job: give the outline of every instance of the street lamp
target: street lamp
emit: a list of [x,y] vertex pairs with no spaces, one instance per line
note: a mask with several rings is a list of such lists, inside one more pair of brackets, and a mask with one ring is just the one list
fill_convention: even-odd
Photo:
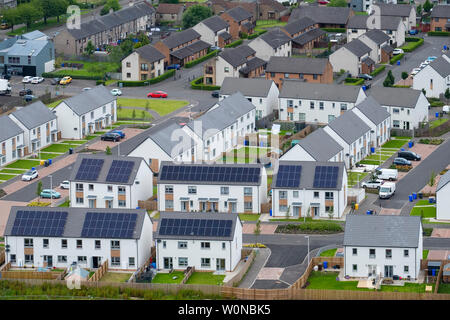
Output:
[[308,264],[309,266],[310,256],[310,252],[309,254],[310,250],[310,236],[305,236],[305,237],[308,241]]
[[50,207],[52,207],[53,201],[52,202],[53,198],[53,194],[52,183],[52,175],[49,175],[50,179],[50,191],[51,189],[50,198],[51,202]]

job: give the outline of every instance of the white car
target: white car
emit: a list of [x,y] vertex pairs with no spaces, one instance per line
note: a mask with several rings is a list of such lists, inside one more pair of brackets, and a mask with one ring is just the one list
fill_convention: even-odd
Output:
[[60,183],[60,188],[63,189],[69,189],[70,185],[70,182],[67,180],[64,181]]
[[22,181],[30,181],[38,177],[38,171],[33,169],[26,172],[22,175]]
[[87,91],[92,89],[89,87],[85,87],[87,88],[83,88],[82,91]]
[[402,49],[398,48],[397,48],[393,50],[393,55],[396,55],[404,53],[404,51]]
[[33,78],[34,77],[29,76],[25,76],[22,81],[22,83],[30,83]]
[[44,81],[44,78],[42,77],[33,77],[31,81],[32,84],[37,84]]
[[422,69],[426,67],[428,64],[424,63],[421,63],[419,67]]
[[361,183],[361,187],[365,188],[374,189],[379,189],[382,184],[383,184],[383,180],[377,179],[375,180],[370,181],[366,182],[363,182]]
[[117,96],[123,95],[122,94],[121,90],[117,89],[113,89],[110,91],[112,95]]
[[420,68],[416,68],[412,69],[411,75],[415,75],[422,69]]

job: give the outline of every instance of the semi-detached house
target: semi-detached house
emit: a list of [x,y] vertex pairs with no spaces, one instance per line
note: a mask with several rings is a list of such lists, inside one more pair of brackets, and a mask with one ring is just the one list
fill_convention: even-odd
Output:
[[393,48],[389,44],[390,37],[386,34],[380,30],[371,30],[361,35],[358,39],[364,43],[371,48],[370,56],[372,60],[378,63],[388,63],[393,55]]
[[135,271],[144,265],[150,257],[151,249],[153,240],[152,236],[153,230],[152,222],[145,209],[135,210],[40,207],[12,207],[10,211],[4,234],[5,244],[10,249],[6,255],[6,261],[13,267],[23,267],[66,268],[71,266],[74,262],[83,268],[94,270],[100,267],[104,262],[108,260],[108,270]]
[[24,156],[25,154],[24,134],[24,130],[19,127],[14,121],[7,116],[2,116],[0,119],[0,143],[1,147],[0,158],[0,165],[3,166],[11,162]]
[[256,57],[257,57],[267,62],[272,56],[279,57],[291,57],[292,47],[291,38],[278,28],[276,28],[267,32],[262,35],[251,41],[248,45],[256,51]]
[[339,72],[343,70],[350,73],[352,77],[357,77],[360,73],[370,74],[374,70],[376,62],[370,58],[371,48],[359,39],[356,39],[349,42],[334,52],[329,56],[329,60],[332,66],[334,72]]
[[114,156],[109,155],[80,155],[74,165],[69,179],[70,183],[70,199],[72,207],[95,208],[105,208],[132,209],[138,207],[138,201],[142,200],[146,200],[153,195],[153,174],[150,168],[146,163],[143,158]]
[[[386,17],[390,18],[399,17],[402,21],[405,27],[405,30],[408,31],[412,30],[416,28],[416,9],[414,5],[404,4],[397,4],[377,3],[376,5],[379,9],[380,15]],[[433,12],[435,9],[433,7]]]
[[413,79],[413,89],[420,90],[425,90],[426,97],[431,97],[438,98],[445,93],[446,90],[450,88],[450,58],[448,57],[448,53],[446,53],[436,59],[416,74]]
[[164,60],[165,56],[155,48],[149,44],[144,46],[140,47],[133,52],[122,60],[122,80],[131,81],[135,81],[151,79],[159,76],[164,73]]
[[257,213],[261,212],[261,204],[267,203],[267,175],[264,167],[260,164],[175,164],[171,162],[162,162],[158,179],[158,211],[204,212]]
[[115,96],[111,95],[110,91],[102,85],[94,87],[75,96],[65,99],[51,110],[56,114],[58,125],[61,132],[61,138],[66,139],[82,139],[86,136],[109,126],[117,121],[117,100]]
[[206,42],[212,46],[218,46],[222,48],[227,44],[231,43],[231,36],[229,32],[230,27],[228,23],[219,16],[212,16],[200,22],[192,28],[196,31],[201,35],[201,40]]

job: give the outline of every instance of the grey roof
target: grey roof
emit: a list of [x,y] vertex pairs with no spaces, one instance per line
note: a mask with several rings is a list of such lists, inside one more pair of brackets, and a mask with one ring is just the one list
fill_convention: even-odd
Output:
[[316,22],[310,18],[308,17],[304,17],[291,21],[283,27],[284,30],[292,36],[293,35],[297,33],[302,31],[307,28],[314,25]]
[[[323,128],[319,128],[299,141],[298,145],[302,148],[317,161],[328,161],[344,148],[332,138]],[[282,156],[279,160],[284,160]],[[284,154],[286,154],[290,151],[288,151]]]
[[21,108],[11,114],[24,125],[27,129],[32,129],[37,127],[52,120],[56,119],[56,115],[46,106],[40,101],[38,101],[26,106]]
[[[161,212],[159,221],[156,233],[154,235],[154,239],[178,239],[182,240],[186,239],[211,240],[233,240],[234,238],[237,223],[241,223],[239,216],[235,213],[209,213],[205,212],[199,213],[172,212]],[[177,235],[164,235],[160,236],[159,233],[161,225],[161,221],[165,219],[182,220],[190,219],[197,220],[225,220],[232,221],[231,232],[229,236],[214,237],[210,236],[197,236],[185,235],[181,236]]]
[[261,185],[262,181],[262,173],[263,165],[254,163],[252,164],[242,164],[232,163],[234,164],[216,163],[211,164],[209,163],[176,163],[168,161],[163,161],[162,160],[159,173],[163,172],[163,167],[166,166],[188,167],[192,167],[225,168],[229,167],[236,168],[260,168],[260,174],[257,182],[245,182],[241,181],[233,182],[228,181],[224,182],[225,181],[220,182],[215,179],[214,181],[208,180],[199,181],[195,180],[194,181],[188,180],[165,180],[161,179],[161,175],[158,176],[157,184],[185,184],[206,185],[240,185],[257,186]]
[[221,30],[225,29],[230,26],[229,25],[228,22],[224,20],[218,16],[212,16],[200,22],[204,24],[210,29],[214,32],[217,32]]
[[368,17],[365,15],[353,15],[349,20],[347,26],[348,29],[366,29],[367,27],[367,21]]
[[[99,213],[137,214],[136,224],[131,239],[140,239],[145,217],[147,213],[145,209],[117,209],[81,208],[67,207],[63,208],[57,207],[24,207],[14,206],[11,207],[9,217],[5,228],[4,235],[9,236],[12,234],[12,230],[18,211],[23,210],[34,212],[50,211],[51,212],[67,212],[67,219],[65,224],[63,234],[59,237],[70,238],[81,238],[84,222],[88,212]],[[96,234],[95,238],[103,238],[97,235]],[[31,233],[29,236],[33,236]]]
[[220,95],[230,95],[236,92],[241,92],[244,96],[263,97],[267,97],[274,81],[261,78],[240,78],[226,77],[223,82],[220,91]]
[[347,215],[345,226],[345,232],[343,246],[383,247],[410,248],[415,248],[419,247],[421,221],[419,216],[402,216],[380,215]]
[[[140,166],[144,159],[140,157],[128,157],[97,154],[80,154],[77,159],[73,166],[70,177],[69,176],[69,181],[87,181],[95,183],[119,184],[123,185],[125,184],[130,185],[134,184],[135,179]],[[133,166],[127,182],[112,182],[106,181],[107,176],[111,166],[114,160],[128,161],[133,162]],[[99,173],[96,181],[88,180],[81,180],[76,178],[79,169],[83,159],[103,159],[104,161]],[[145,167],[150,168],[144,163],[143,163]]]
[[[172,156],[172,151],[180,150],[177,155],[182,153],[187,150],[189,150],[195,145],[195,141],[186,133],[178,123],[173,122],[173,123],[164,126],[159,130],[155,132],[149,134],[148,138],[155,142],[167,155]],[[180,147],[180,143],[184,144],[181,149],[176,149],[176,147]],[[172,134],[174,139],[172,141]]]
[[[377,3],[376,5],[380,8],[380,12],[382,16],[390,16],[409,17],[412,9],[414,9],[414,6],[406,4],[393,4]],[[433,11],[435,10],[433,7]]]
[[230,39],[232,38],[231,34],[225,31],[220,33],[217,35],[225,40],[225,41]]
[[379,45],[388,41],[389,41],[390,37],[387,34],[380,30],[374,29],[372,30],[370,30],[363,34],[361,37],[367,37],[378,45]]
[[175,57],[179,59],[183,59],[210,47],[212,46],[208,43],[204,41],[200,40],[198,40],[193,43],[178,50],[171,52],[170,55]]
[[136,52],[144,59],[150,63],[152,63],[161,60],[165,58],[164,54],[163,54],[153,46],[150,44],[143,46],[136,49]]
[[370,65],[375,65],[375,61],[374,61],[369,57],[371,56],[367,56],[360,61],[364,63],[367,65],[372,66]]
[[277,48],[282,45],[291,41],[291,38],[278,28],[275,28],[270,31],[265,33],[253,41],[258,41],[258,39],[260,39],[264,41],[270,46],[273,48]]
[[450,62],[446,59],[441,56],[439,56],[439,57],[430,63],[429,66],[435,70],[437,72],[444,78],[450,75]]
[[374,96],[369,96],[364,100],[360,103],[355,106],[355,107],[363,113],[370,121],[377,125],[381,123],[385,120],[390,117],[390,113],[376,101],[373,97]]
[[290,15],[289,22],[304,17],[308,17],[318,23],[327,24],[336,24],[345,25],[347,22],[351,12],[351,8],[338,7],[312,6],[301,6],[294,9]]
[[[115,100],[116,100],[116,96],[113,96],[108,89],[106,89],[103,85],[99,85],[89,90],[83,92],[75,96],[63,100],[64,103],[79,116],[83,115]],[[56,109],[62,102],[55,107]]]
[[360,40],[359,39],[355,39],[342,46],[351,52],[356,56],[359,58],[360,57],[370,52],[371,51],[370,47],[369,47]]
[[219,55],[221,57],[230,64],[235,67],[239,66],[245,63],[246,62],[248,57],[255,54],[257,52],[256,51],[247,45],[242,45],[235,48],[228,48],[222,51]]
[[17,39],[16,37],[16,41],[8,47],[1,50],[0,52],[6,52],[10,56],[38,56],[45,48],[49,46],[50,42],[45,40],[33,40]]
[[[402,20],[400,17],[390,16],[381,16],[380,23],[380,30],[397,30],[397,29],[399,25]],[[364,15],[355,15],[350,18],[347,27],[349,29],[363,29],[367,30],[373,28],[369,28],[367,24],[368,16]]]
[[386,44],[382,46],[381,45],[381,49],[388,53],[389,53],[393,52],[394,48],[393,49],[390,45]]
[[434,5],[433,8],[431,15],[432,18],[450,18],[450,6],[448,5]]
[[[273,175],[272,185],[272,189],[292,189],[296,190],[300,189],[315,190],[321,189],[332,190],[340,190],[342,187],[343,177],[345,173],[345,166],[344,162],[330,162],[326,161],[322,162],[318,161],[279,161],[278,165],[302,166],[300,174],[300,180],[298,185],[294,187],[276,187],[276,184],[278,175],[276,174]],[[320,188],[314,187],[314,182],[315,170],[317,166],[338,167],[339,169],[338,174],[337,183],[335,188]]]
[[321,29],[317,28],[310,30],[300,35],[293,39],[292,38],[292,42],[300,45],[304,45],[310,42],[311,41],[316,39],[326,34],[326,32]]
[[249,18],[252,18],[252,14],[246,10],[242,7],[241,6],[237,6],[225,12],[236,21],[239,22],[245,20]]
[[422,91],[409,88],[382,87],[374,86],[368,91],[370,95],[374,97],[382,106],[391,106],[413,108],[416,106],[417,102]]
[[234,123],[237,122],[240,117],[257,108],[245,98],[240,92],[237,92],[218,102],[216,107],[194,120],[190,121],[187,125],[191,130],[198,134],[194,129],[196,128],[195,122],[201,121],[202,135],[204,141],[218,132],[212,132],[218,130],[222,130],[230,126]]
[[12,120],[7,116],[6,115],[0,117],[0,142],[4,141],[10,138],[18,135],[24,132],[23,131],[13,120]]
[[350,144],[357,140],[367,132],[370,131],[370,127],[363,122],[364,121],[352,112],[344,112],[343,114],[331,121],[328,125],[332,130],[346,142]]
[[450,170],[445,173],[445,174],[440,177],[436,190],[436,192],[438,191],[450,182]]
[[329,62],[328,59],[316,58],[303,58],[281,57],[272,56],[269,60],[266,68],[266,72],[292,73],[315,74],[323,74]]
[[327,101],[346,102],[355,103],[361,90],[361,86],[346,86],[335,84],[329,84],[313,83],[296,80],[285,80],[279,95],[280,98],[288,98],[305,99]]
[[29,40],[33,40],[45,37],[46,39],[48,38],[47,35],[42,32],[38,30],[34,30],[34,31],[26,33],[22,35],[21,34],[21,38]]
[[242,75],[247,75],[252,71],[262,66],[263,66],[264,69],[267,64],[267,62],[257,57],[252,57],[254,58],[251,58],[247,61],[245,66],[240,69],[239,68],[239,73],[244,74]]
[[185,30],[180,32],[176,32],[172,34],[168,37],[160,41],[170,49],[177,47],[192,40],[200,38],[201,36],[198,32],[191,28]]

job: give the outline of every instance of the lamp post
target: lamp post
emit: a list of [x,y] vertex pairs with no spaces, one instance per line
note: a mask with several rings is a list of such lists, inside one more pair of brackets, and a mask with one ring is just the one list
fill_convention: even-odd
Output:
[[308,244],[308,264],[309,266],[310,256],[310,252],[309,254],[310,250],[310,236],[305,236],[306,240],[307,238]]
[[52,183],[52,175],[49,175],[50,179],[50,192],[51,190],[50,196],[51,204],[50,202],[50,207],[54,206],[53,205],[53,200],[52,202],[53,198],[53,194]]

